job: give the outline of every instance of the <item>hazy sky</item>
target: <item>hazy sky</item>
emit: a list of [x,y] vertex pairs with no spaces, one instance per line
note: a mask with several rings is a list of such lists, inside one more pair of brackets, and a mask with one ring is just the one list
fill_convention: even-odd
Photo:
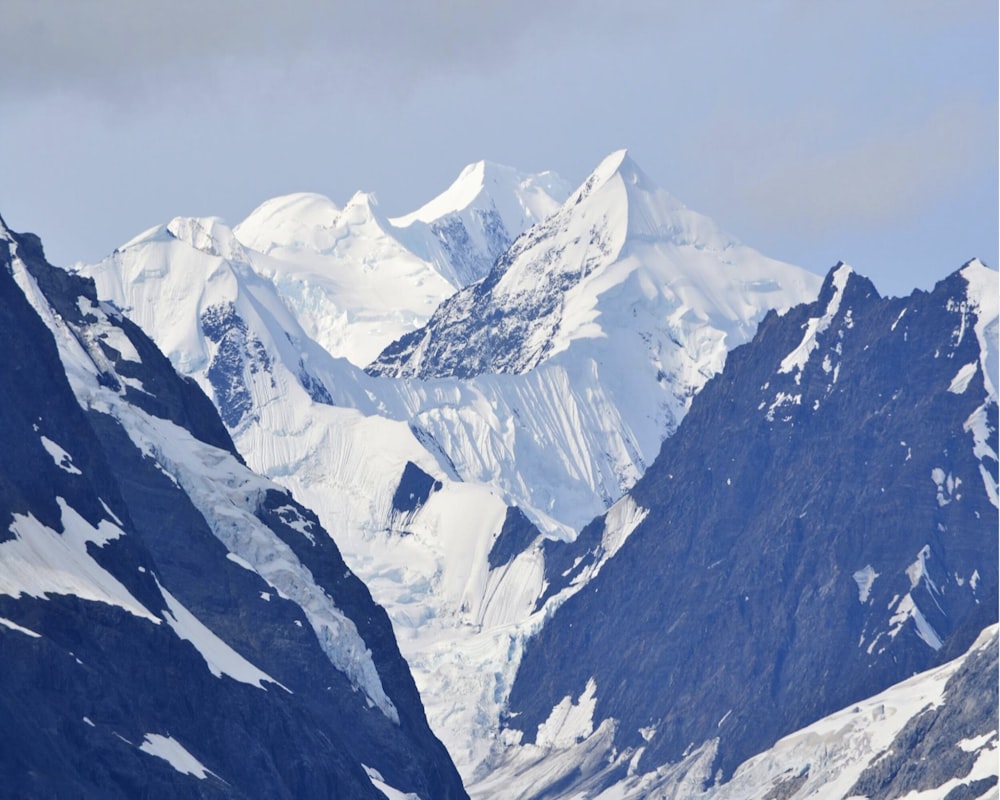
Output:
[[485,158],[532,172],[551,168],[576,184],[610,151],[626,146],[653,181],[760,251],[823,273],[840,258],[874,279],[884,294],[928,287],[974,255],[998,266],[998,28],[996,0],[621,0],[613,3],[582,0],[291,0],[270,4],[222,0],[4,0],[0,44],[0,212],[14,229],[38,232],[56,264],[98,259],[142,230],[178,215],[217,215],[234,224],[271,195],[316,190],[343,204],[356,189],[374,191],[389,216],[412,210],[445,188],[466,163]]

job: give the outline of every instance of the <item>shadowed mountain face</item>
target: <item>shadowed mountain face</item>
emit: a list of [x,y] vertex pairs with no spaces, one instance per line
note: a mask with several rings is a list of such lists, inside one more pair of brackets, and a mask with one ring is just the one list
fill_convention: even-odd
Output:
[[[689,414],[628,498],[648,514],[593,581],[564,604],[527,647],[510,699],[507,724],[530,741],[560,701],[597,695],[592,724],[617,719],[616,746],[645,748],[640,769],[677,761],[691,748],[719,736],[716,766],[727,777],[738,764],[793,730],[935,664],[947,652],[960,652],[997,614],[997,413],[994,367],[980,346],[996,332],[984,334],[977,286],[996,294],[996,275],[974,262],[926,292],[900,299],[880,298],[871,284],[841,265],[829,274],[817,302],[766,317],[752,342],[731,352],[724,370],[694,398]],[[555,593],[601,556],[601,518],[571,544],[551,543],[545,560],[549,594]]]
[[389,786],[426,797],[466,796],[448,755],[429,729],[413,682],[385,614],[346,565],[313,514],[276,486],[247,470],[214,408],[192,381],[180,379],[149,339],[112,308],[97,301],[92,283],[47,265],[36,237],[11,233],[0,223],[0,432],[0,665],[0,764],[6,792],[19,797],[382,797],[378,787]]

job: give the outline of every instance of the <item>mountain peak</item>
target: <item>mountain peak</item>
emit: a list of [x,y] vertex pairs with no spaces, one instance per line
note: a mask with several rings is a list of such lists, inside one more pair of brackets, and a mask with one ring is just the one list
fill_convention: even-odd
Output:
[[487,160],[480,160],[465,166],[446,190],[413,212],[390,220],[396,227],[408,227],[417,221],[433,224],[448,216],[477,207],[497,210],[509,232],[517,232],[554,212],[569,195],[570,188],[556,173],[546,172],[535,174],[523,173],[511,167]]
[[739,241],[723,230],[711,219],[690,209],[650,179],[624,148],[605,157],[563,206],[563,211],[576,215],[575,207],[582,204],[590,209],[586,213],[597,218],[618,219],[622,226],[619,233],[629,244],[657,241],[670,246],[691,246],[697,249],[721,252],[740,245]]
[[604,158],[583,183],[575,196],[574,202],[579,202],[596,192],[599,188],[609,184],[618,179],[627,188],[633,186],[648,192],[662,191],[650,180],[631,157],[627,149],[621,149],[613,152]]
[[493,182],[497,182],[501,173],[506,172],[514,173],[512,169],[481,160],[465,166],[446,190],[413,212],[393,219],[392,223],[399,227],[407,227],[417,221],[432,223],[447,215],[462,211],[472,206],[483,192],[489,178]]
[[379,206],[376,193],[359,190],[354,193],[346,205],[344,211],[351,207],[360,207],[373,208]]
[[826,282],[831,282],[839,286],[845,285],[853,276],[857,274],[855,270],[850,265],[843,261],[838,261],[830,270],[826,278]]
[[[966,270],[972,270],[974,271],[985,270],[996,273],[996,270],[990,267],[977,257],[974,257],[962,265],[959,271],[964,274]],[[2,218],[0,218],[0,225],[2,225]]]
[[198,250],[231,261],[246,262],[248,258],[243,246],[236,237],[233,230],[219,217],[175,217],[164,227],[168,234]]
[[374,192],[357,191],[348,201],[336,222],[336,228],[374,225],[384,234],[394,237],[392,224],[380,209],[377,197]]
[[629,154],[627,149],[623,148],[612,152],[606,156],[594,171],[594,175],[605,175],[610,176],[617,173],[628,172],[637,169],[637,166]]
[[286,247],[315,240],[315,231],[331,227],[341,212],[341,208],[325,195],[308,192],[299,192],[280,196],[264,201],[233,229],[239,240],[249,247],[267,254],[277,247]]
[[479,160],[468,165],[462,169],[451,187],[462,185],[467,183],[482,186],[486,180],[487,171],[493,167],[493,164],[484,160]]

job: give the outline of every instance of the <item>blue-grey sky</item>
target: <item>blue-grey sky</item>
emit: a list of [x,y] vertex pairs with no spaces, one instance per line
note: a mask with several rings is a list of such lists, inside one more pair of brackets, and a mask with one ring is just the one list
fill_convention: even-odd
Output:
[[532,172],[550,168],[577,183],[609,152],[624,146],[654,181],[758,250],[821,273],[840,258],[874,279],[883,294],[926,288],[973,256],[998,266],[998,25],[996,0],[620,0],[616,3],[587,0],[292,0],[256,5],[236,0],[178,0],[150,3],[127,0],[5,0],[0,35],[0,212],[14,229],[37,231],[56,264],[98,259],[142,230],[178,215],[217,215],[235,224],[265,198],[292,191],[318,191],[343,204],[357,188],[375,192],[388,215],[409,212],[445,188],[466,163],[485,158]]

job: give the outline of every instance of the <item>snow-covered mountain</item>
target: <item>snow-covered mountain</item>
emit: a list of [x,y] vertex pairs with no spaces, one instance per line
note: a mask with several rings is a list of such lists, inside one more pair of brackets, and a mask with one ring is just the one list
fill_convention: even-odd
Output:
[[748,340],[767,310],[781,310],[815,297],[820,278],[796,267],[769,259],[722,232],[712,221],[688,209],[653,184],[623,150],[608,156],[553,216],[520,236],[485,279],[469,286],[444,302],[426,325],[390,346],[367,369],[373,375],[410,379],[399,384],[413,426],[447,453],[461,477],[493,484],[543,526],[569,537],[631,486],[657,454],[661,443],[683,416],[692,395],[722,367],[728,350]]
[[[370,364],[369,375],[316,340],[326,321],[350,334],[362,312],[337,321],[338,293],[351,291],[352,278],[302,277],[306,256],[350,261],[339,243],[370,253],[374,287],[383,254],[391,266],[397,244],[442,277],[442,261],[413,243],[450,212],[462,219],[470,243],[474,229],[462,209],[484,207],[482,186],[498,192],[489,165],[474,165],[437,201],[405,218],[378,221],[370,240],[353,231],[338,239],[339,211],[315,196],[280,197],[255,223],[230,230],[217,220],[177,221],[134,241],[86,273],[216,400],[241,455],[312,508],[390,616],[433,725],[476,792],[491,797],[489,773],[534,776],[518,784],[558,796],[586,785],[612,787],[630,771],[638,775],[687,757],[658,726],[635,719],[639,702],[609,715],[607,685],[671,684],[663,675],[595,676],[594,686],[539,656],[552,635],[559,641],[548,654],[594,667],[592,656],[658,640],[638,619],[658,630],[659,605],[643,606],[636,587],[658,582],[687,587],[692,581],[679,554],[638,549],[631,540],[684,542],[662,527],[674,503],[652,502],[645,487],[663,484],[670,455],[633,489],[679,424],[699,390],[728,363],[727,352],[752,338],[760,321],[779,344],[755,349],[763,373],[703,413],[681,445],[690,472],[677,508],[729,509],[724,528],[745,517],[756,530],[783,530],[802,510],[774,519],[749,489],[734,506],[708,502],[721,487],[698,469],[763,425],[775,428],[772,438],[753,438],[743,470],[762,480],[769,473],[795,474],[805,497],[833,473],[815,442],[793,446],[781,436],[811,430],[842,443],[882,388],[875,376],[848,401],[841,398],[849,360],[827,338],[853,330],[863,315],[897,314],[862,280],[841,269],[828,279],[819,306],[790,307],[816,299],[821,278],[757,254],[655,187],[626,154],[611,155],[550,217],[519,235],[487,275],[443,300],[425,327],[404,336]],[[792,719],[775,713],[748,738],[726,735],[708,760],[730,772],[746,757],[807,722],[884,688],[928,661],[921,654],[885,667],[908,636],[948,638],[949,625],[936,618],[919,581],[892,599],[895,637],[873,623],[860,634],[888,648],[872,678],[822,698]],[[946,463],[926,466],[945,504],[995,487],[995,406],[981,399],[958,426],[968,423],[972,455],[983,463],[980,490]],[[854,331],[855,378],[927,356],[927,337],[942,336],[942,325],[917,294],[901,319],[935,321],[921,337],[897,324],[920,348],[887,350],[875,321]],[[996,340],[996,305],[989,306],[991,271],[970,264],[947,298],[976,336],[959,336],[948,363],[972,345]],[[776,603],[798,550],[774,567],[774,549],[761,534],[743,577]],[[927,568],[935,586],[943,585],[933,541],[907,542],[890,550],[895,578]],[[996,385],[995,350],[947,377],[958,403]],[[991,578],[962,562],[940,607],[955,616]],[[872,598],[889,587],[887,568],[873,557],[847,573],[855,592]],[[519,677],[505,741],[521,738],[519,747],[492,748],[516,673]],[[701,583],[708,608],[732,594],[731,573]],[[778,644],[751,661],[777,660],[783,677],[797,664]],[[915,414],[930,414],[920,399],[937,391],[932,382],[909,387]],[[869,497],[848,480],[864,471],[855,464],[836,473],[838,487]],[[647,572],[608,580],[623,562],[641,564]],[[590,628],[606,645],[563,643]],[[843,600],[840,584],[810,588],[816,596]],[[516,205],[490,200],[505,229]],[[708,628],[740,612],[727,606]],[[806,427],[806,411],[830,427]],[[861,438],[854,459],[875,446]],[[701,680],[715,669],[696,659]],[[745,711],[729,718],[750,730]],[[324,286],[308,297],[294,286]],[[639,662],[615,656],[623,671]],[[480,244],[497,225],[483,223]],[[763,457],[780,451],[777,467]],[[517,672],[527,642],[529,661]]]
[[[545,621],[535,608],[546,573],[541,549],[531,547],[543,532],[567,539],[632,485],[687,407],[691,395],[724,361],[726,348],[745,340],[772,303],[782,308],[809,297],[820,278],[760,256],[650,185],[624,153],[606,160],[552,220],[523,234],[484,281],[530,287],[537,277],[564,283],[574,271],[552,254],[563,247],[591,265],[577,287],[566,285],[559,303],[567,319],[590,314],[592,325],[567,330],[568,346],[525,373],[427,379],[372,377],[315,342],[294,296],[267,268],[276,241],[323,243],[324,202],[314,197],[278,199],[269,226],[280,234],[254,240],[243,223],[235,234],[217,220],[179,220],[135,240],[86,273],[160,344],[176,366],[196,379],[219,407],[239,449],[252,467],[282,483],[317,513],[352,565],[389,612],[435,728],[467,774],[487,755],[524,638]],[[544,210],[544,204],[527,205],[524,179],[516,181],[527,210],[509,220],[520,205],[493,199],[504,170],[474,164],[444,196],[404,220],[410,228],[460,209],[493,206],[507,227]],[[538,313],[537,304],[497,292],[497,304],[509,318]],[[543,276],[532,253],[548,251],[554,278]],[[602,235],[576,241],[600,222]],[[609,236],[621,241],[613,252],[603,244]],[[636,523],[625,513],[622,526]]]
[[430,731],[413,680],[395,642],[389,619],[346,565],[316,517],[279,486],[247,469],[212,403],[191,381],[180,378],[150,339],[109,304],[98,301],[93,283],[48,265],[36,236],[11,233],[0,219],[0,376],[0,423],[4,444],[0,456],[0,657],[2,669],[0,759],[5,795],[13,797],[464,797],[461,782],[444,748]]
[[[529,796],[571,796],[586,789],[593,797],[630,776],[673,775],[653,796],[685,796],[691,781],[729,783],[747,759],[770,748],[778,739],[939,663],[943,653],[959,654],[997,617],[998,552],[997,327],[999,289],[997,273],[974,260],[926,292],[903,298],[880,298],[871,283],[842,264],[830,271],[816,302],[766,316],[752,342],[731,352],[723,371],[695,396],[689,412],[635,488],[571,543],[545,542],[545,599],[571,593],[527,645],[506,707],[504,741],[490,765],[509,775],[543,756],[550,769],[536,771]],[[911,762],[910,751],[874,770],[869,787],[890,781]],[[572,750],[578,754],[569,771],[560,753]]]

